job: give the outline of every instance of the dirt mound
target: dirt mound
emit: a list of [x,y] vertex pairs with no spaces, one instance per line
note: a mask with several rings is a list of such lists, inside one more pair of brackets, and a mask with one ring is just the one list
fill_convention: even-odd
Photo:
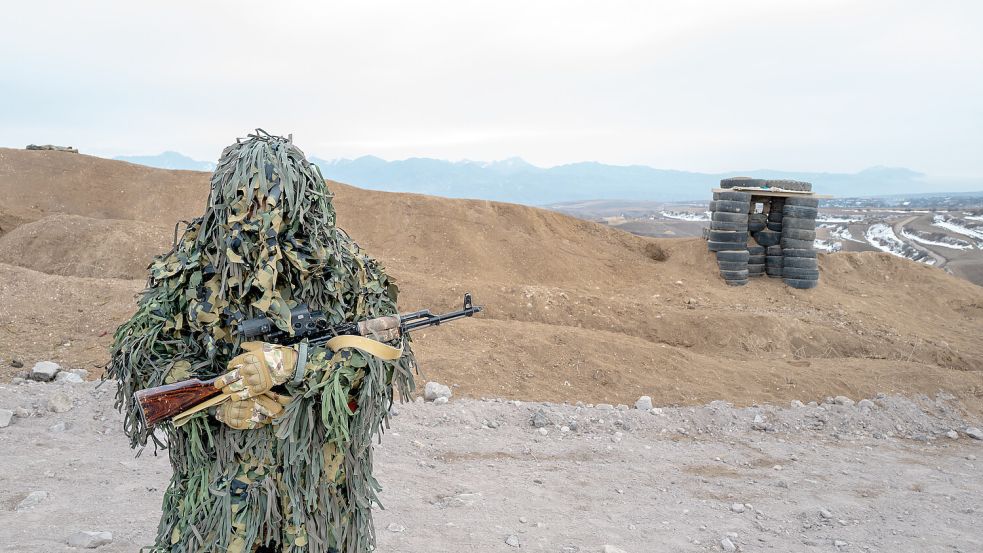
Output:
[[143,280],[147,275],[148,253],[164,251],[170,247],[173,237],[161,226],[135,221],[88,218],[74,215],[56,214],[17,227],[0,240],[0,262],[51,274],[83,277],[134,279]]
[[[458,385],[458,394],[534,399],[630,402],[643,393],[665,403],[703,402],[723,398],[740,403],[821,398],[826,395],[950,391],[977,406],[983,405],[983,289],[938,270],[884,254],[846,253],[820,256],[821,284],[817,290],[796,291],[773,279],[759,279],[742,288],[727,287],[718,277],[714,260],[700,239],[647,239],[552,212],[509,204],[366,191],[332,182],[340,225],[373,255],[382,260],[401,285],[401,308],[455,309],[465,290],[487,307],[482,317],[418,334],[415,343],[425,378]],[[111,338],[97,333],[111,330],[127,316],[145,275],[141,267],[169,245],[174,221],[195,216],[206,193],[208,174],[154,169],[78,155],[0,150],[0,194],[11,199],[3,208],[21,226],[0,237],[0,291],[0,303],[21,314],[15,322],[0,312],[0,357],[18,355],[28,363],[54,355],[68,360],[79,351],[58,351],[60,336],[72,336],[79,322],[64,318],[65,310],[99,311],[100,331],[86,338],[101,356]],[[30,311],[33,289],[62,289],[41,312]],[[102,281],[81,277],[109,274],[138,280]],[[104,305],[93,305],[92,296],[111,295]],[[52,339],[38,341],[34,333],[41,327]],[[45,270],[62,276],[26,271],[10,265]]]

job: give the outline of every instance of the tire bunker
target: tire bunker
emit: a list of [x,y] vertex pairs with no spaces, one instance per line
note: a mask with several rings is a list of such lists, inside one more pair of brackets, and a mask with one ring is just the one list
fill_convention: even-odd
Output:
[[710,203],[711,222],[706,234],[709,250],[715,253],[721,276],[728,285],[739,286],[747,284],[749,278],[765,276],[782,279],[788,286],[799,289],[810,289],[818,286],[819,274],[814,243],[816,232],[816,221],[819,199],[828,198],[813,193],[811,183],[788,180],[770,180],[745,177],[734,177],[721,180],[720,188],[713,190],[713,199]]

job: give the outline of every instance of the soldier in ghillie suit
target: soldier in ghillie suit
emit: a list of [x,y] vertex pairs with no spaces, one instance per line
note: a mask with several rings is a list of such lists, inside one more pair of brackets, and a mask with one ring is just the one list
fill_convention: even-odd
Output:
[[[125,413],[125,430],[135,448],[151,440],[168,450],[174,473],[165,494],[154,552],[192,553],[273,551],[294,553],[363,552],[374,548],[374,533],[370,511],[380,487],[372,475],[372,439],[387,421],[394,388],[405,398],[412,390],[413,356],[403,336],[389,344],[404,351],[396,361],[386,361],[357,349],[328,350],[312,347],[303,361],[303,348],[261,343],[239,344],[237,322],[264,314],[285,330],[290,328],[290,309],[301,303],[328,314],[333,324],[396,314],[396,287],[391,278],[336,225],[331,196],[320,173],[288,139],[257,133],[226,148],[212,177],[210,194],[204,214],[191,222],[171,251],[155,259],[135,314],[117,330],[107,377],[118,380],[117,406]],[[209,378],[219,375],[230,399],[207,411],[198,412],[178,428],[169,422],[158,427],[158,436],[145,426],[133,399],[138,390],[192,378]]]

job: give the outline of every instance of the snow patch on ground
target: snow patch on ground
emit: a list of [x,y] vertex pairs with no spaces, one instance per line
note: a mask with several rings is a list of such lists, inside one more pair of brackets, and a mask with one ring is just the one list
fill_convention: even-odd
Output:
[[865,243],[865,241],[854,238],[847,225],[827,224],[823,224],[819,227],[829,229],[829,233],[832,238],[839,240],[846,240],[861,243]]
[[963,240],[952,238],[947,238],[952,242],[945,242],[933,240],[921,237],[905,229],[902,229],[902,236],[912,241],[926,245],[935,246],[961,250],[973,249],[973,245]]
[[830,240],[826,240],[814,239],[814,245],[815,249],[829,253],[837,252],[842,250],[842,242],[834,241]]
[[910,259],[928,264],[934,264],[934,260],[918,250],[900,240],[888,224],[877,223],[870,226],[865,233],[865,238],[870,245],[879,250],[900,257]]
[[854,217],[848,217],[826,216],[817,216],[817,222],[822,223],[853,223],[864,222],[864,216]]
[[705,222],[710,221],[710,212],[697,213],[689,212],[663,211],[659,214],[666,218],[694,222]]
[[959,220],[950,218],[943,215],[936,215],[933,219],[933,225],[953,232],[971,237],[978,240],[983,240],[983,231],[977,228],[971,228],[961,225]]
[[967,215],[963,217],[968,220],[977,221],[983,221],[983,215],[978,216],[972,215]]

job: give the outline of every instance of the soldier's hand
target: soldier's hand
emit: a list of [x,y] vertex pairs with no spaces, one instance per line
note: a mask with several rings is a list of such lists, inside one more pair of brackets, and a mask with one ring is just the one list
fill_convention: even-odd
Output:
[[247,399],[267,392],[274,386],[285,382],[292,377],[297,362],[298,354],[292,347],[259,342],[246,342],[241,345],[245,352],[232,359],[228,365],[229,372],[219,378],[215,384],[223,393],[232,395],[233,399]]
[[281,415],[286,404],[290,402],[291,397],[277,394],[273,392],[270,392],[243,400],[235,399],[229,399],[218,406],[215,413],[216,418],[221,422],[234,429],[245,430],[259,428],[270,423],[274,419]]

